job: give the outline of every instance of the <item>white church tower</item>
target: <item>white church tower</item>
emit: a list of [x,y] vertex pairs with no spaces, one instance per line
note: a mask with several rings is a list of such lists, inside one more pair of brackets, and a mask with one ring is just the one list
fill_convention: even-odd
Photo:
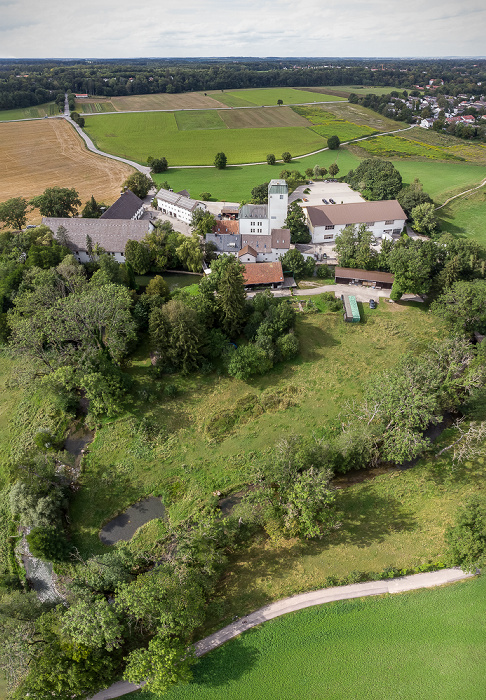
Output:
[[286,181],[283,179],[272,179],[269,184],[268,189],[268,204],[269,232],[270,233],[272,229],[280,229],[284,227],[284,222],[287,217],[288,201],[288,187]]

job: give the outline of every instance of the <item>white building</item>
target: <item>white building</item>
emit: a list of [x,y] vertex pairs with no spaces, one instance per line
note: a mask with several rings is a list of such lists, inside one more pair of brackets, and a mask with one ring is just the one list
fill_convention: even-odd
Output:
[[262,205],[247,204],[242,206],[239,211],[239,230],[240,234],[245,235],[257,234],[270,235],[273,229],[282,229],[287,218],[288,200],[288,187],[286,181],[282,179],[272,179],[268,186],[268,205]]
[[56,238],[60,238],[58,230],[62,226],[65,231],[63,237],[71,251],[79,262],[83,263],[91,261],[87,251],[88,235],[93,245],[98,244],[119,263],[125,262],[124,251],[128,240],[142,241],[149,232],[154,228],[149,220],[94,219],[84,218],[69,218],[43,217],[42,224],[50,228]]
[[157,206],[160,211],[165,214],[171,216],[187,223],[191,222],[193,212],[197,209],[206,210],[206,205],[202,202],[190,198],[180,193],[175,193],[165,189],[160,189],[156,196]]
[[306,216],[313,243],[326,243],[333,242],[346,226],[365,224],[367,229],[372,232],[375,238],[383,239],[390,239],[394,236],[400,235],[405,225],[406,215],[402,208],[397,200],[384,200],[378,201],[365,202],[336,205],[309,206],[303,208]]

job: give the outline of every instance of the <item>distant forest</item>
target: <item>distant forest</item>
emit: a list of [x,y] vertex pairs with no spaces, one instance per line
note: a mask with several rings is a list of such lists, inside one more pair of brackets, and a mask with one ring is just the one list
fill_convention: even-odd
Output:
[[481,92],[481,85],[486,85],[486,61],[461,59],[435,60],[360,60],[340,59],[336,61],[329,59],[188,59],[58,60],[0,60],[0,110],[33,106],[55,99],[59,93],[72,92],[108,97],[144,94],[268,87],[297,87],[354,85],[359,86],[392,86],[408,90],[433,80],[437,86],[433,94],[446,94],[455,96],[459,94],[475,95]]

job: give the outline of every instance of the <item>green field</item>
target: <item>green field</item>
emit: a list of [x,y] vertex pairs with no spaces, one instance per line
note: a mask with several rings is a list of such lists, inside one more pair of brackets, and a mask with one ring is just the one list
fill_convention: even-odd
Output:
[[302,91],[322,92],[323,93],[329,92],[329,94],[335,94],[339,96],[348,97],[352,92],[359,95],[366,94],[373,94],[378,95],[387,94],[393,91],[403,92],[403,88],[376,86],[348,85],[337,85],[333,86],[324,86],[304,88],[295,88]]
[[463,158],[455,155],[442,148],[417,141],[393,135],[385,135],[378,138],[371,139],[360,143],[360,148],[364,149],[370,156],[374,156],[382,158],[424,158],[438,160],[463,160]]
[[[327,700],[482,700],[485,694],[486,648],[483,620],[486,613],[486,580],[485,576],[440,588],[384,597],[341,601],[311,608],[278,618],[247,632],[204,657],[195,664],[193,681],[188,685],[176,687],[164,696],[168,700],[260,700],[300,700],[304,699]],[[160,695],[140,693],[134,697],[155,700]]]
[[0,111],[0,121],[7,121],[23,119],[35,119],[42,118],[46,116],[52,116],[57,115],[60,113],[57,105],[53,102],[48,102],[37,106]]
[[181,111],[174,113],[177,126],[180,131],[203,130],[222,129],[226,129],[227,127],[220,115],[219,111],[200,110],[202,111]]
[[264,160],[269,152],[280,154],[287,150],[296,155],[310,152],[326,147],[326,141],[312,130],[299,127],[240,129],[227,129],[179,131],[174,113],[145,113],[106,115],[86,118],[86,131],[100,150],[145,163],[149,155],[164,155],[170,164],[185,165],[209,165],[213,163],[216,153],[222,151],[226,153],[229,163],[245,163]]
[[337,101],[344,98],[333,95],[329,95],[318,92],[309,92],[285,87],[283,88],[266,88],[234,90],[226,92],[209,92],[208,94],[231,107],[246,106],[243,103],[261,106],[266,105],[276,105],[279,99],[283,100],[283,104],[296,104],[309,102],[316,102]]
[[75,110],[81,113],[95,113],[112,112],[117,111],[111,101],[108,100],[84,99],[75,102]]
[[339,118],[333,113],[317,107],[298,106],[293,108],[299,115],[307,119],[313,125],[311,129],[326,139],[333,135],[337,135],[342,142],[376,133],[376,130],[367,126],[357,124],[347,120]]
[[454,200],[437,212],[441,225],[442,230],[464,237],[473,238],[486,247],[486,186],[477,191],[463,196]]

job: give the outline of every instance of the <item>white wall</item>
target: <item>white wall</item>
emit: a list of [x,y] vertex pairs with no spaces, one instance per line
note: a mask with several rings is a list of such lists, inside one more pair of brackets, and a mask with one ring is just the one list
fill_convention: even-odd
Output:
[[[270,235],[269,220],[267,219],[248,219],[244,218],[239,220],[239,233],[243,235],[245,234],[256,235]],[[272,228],[280,228],[277,226],[272,226]]]
[[[374,222],[374,225],[366,228],[377,238],[392,239],[393,233],[400,234],[402,231],[405,224],[405,220],[395,220],[393,224],[386,224],[385,221],[378,222]],[[345,227],[343,223],[342,225],[337,225],[332,229],[327,229],[323,226],[317,226],[313,228],[309,226],[311,233],[313,243],[326,243],[333,242],[338,234],[339,235]]]
[[270,229],[279,229],[284,228],[284,222],[287,217],[288,201],[288,193],[286,194],[271,194],[268,198]]

